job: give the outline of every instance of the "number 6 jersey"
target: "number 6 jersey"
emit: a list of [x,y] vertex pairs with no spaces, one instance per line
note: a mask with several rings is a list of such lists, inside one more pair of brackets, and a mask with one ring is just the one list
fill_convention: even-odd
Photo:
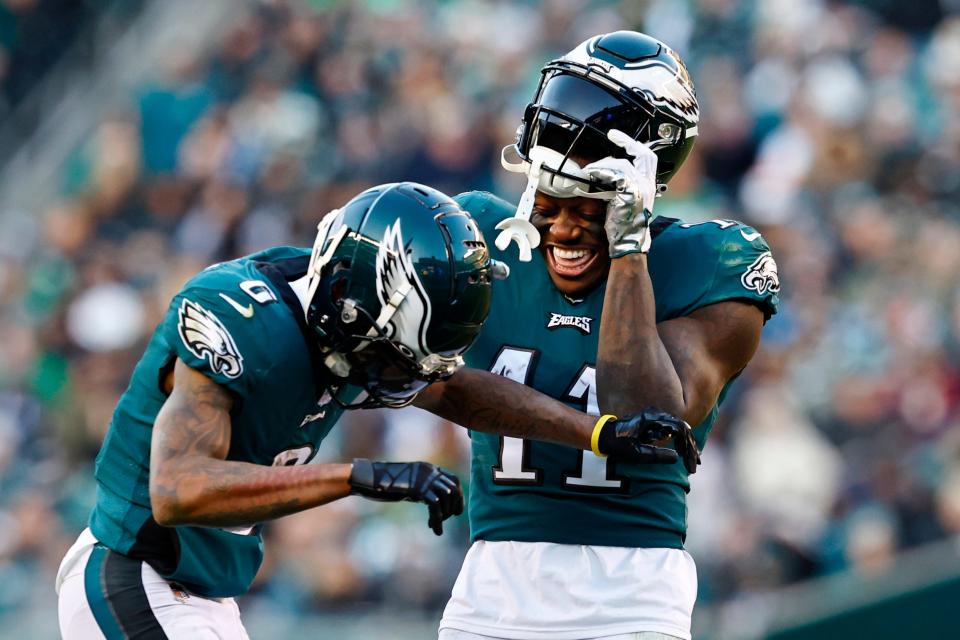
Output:
[[[685,495],[690,486],[682,461],[672,465],[635,465],[615,463],[579,449],[471,431],[472,454],[469,516],[473,540],[539,542],[627,547],[682,548],[686,531]],[[598,414],[595,365],[605,288],[603,284],[579,301],[569,300],[553,286],[540,251],[527,263],[517,261],[515,251],[498,252],[491,244],[492,257],[510,264],[510,278],[495,282],[492,311],[478,339],[466,356],[467,364],[508,377],[591,414]],[[726,300],[742,300],[758,305],[768,318],[777,311],[779,284],[776,265],[765,242],[754,229],[732,221],[721,220],[689,225],[670,218],[656,218],[652,224],[653,240],[647,263],[655,294],[657,322],[687,315],[701,307]],[[496,236],[495,224],[514,214],[514,207],[488,193],[470,192],[456,199],[475,218],[488,238]],[[717,414],[717,406],[693,432],[702,450]],[[730,384],[720,394],[719,406]]]
[[[161,527],[153,520],[149,491],[150,452],[154,421],[167,396],[162,391],[163,379],[177,358],[229,390],[234,399],[230,445],[227,459],[266,465],[289,465],[309,462],[343,410],[321,391],[326,380],[303,323],[301,305],[289,283],[305,275],[310,249],[280,247],[211,267],[192,278],[174,298],[133,373],[129,387],[121,397],[96,463],[97,500],[90,519],[90,528],[98,541],[115,551],[149,563],[163,576],[202,596],[229,597],[246,592],[263,559],[260,525],[233,529],[193,526]],[[348,387],[341,391],[346,402],[354,399],[360,390]]]

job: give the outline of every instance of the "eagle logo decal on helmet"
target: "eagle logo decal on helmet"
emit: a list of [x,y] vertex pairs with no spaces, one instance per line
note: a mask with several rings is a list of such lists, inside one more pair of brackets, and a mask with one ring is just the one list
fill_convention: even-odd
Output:
[[741,282],[745,288],[755,291],[759,294],[772,293],[777,293],[780,289],[780,283],[776,263],[770,251],[762,253],[748,268],[741,278]]
[[[651,103],[670,111],[679,117],[694,123],[699,121],[699,107],[689,74],[682,62],[671,51],[667,53],[676,60],[680,71],[671,69],[661,61],[653,61],[642,67],[634,67],[647,71],[645,76],[638,75],[634,90],[643,92]],[[687,135],[696,135],[695,130]]]
[[430,299],[418,277],[404,245],[399,217],[393,224],[388,226],[379,247],[375,266],[377,295],[381,305],[381,311],[376,324],[383,328],[388,338],[395,343],[401,351],[416,349],[419,353],[407,353],[418,361],[431,353],[427,346],[426,337],[431,317],[431,306]]
[[243,359],[230,333],[215,315],[200,305],[187,299],[183,299],[179,311],[178,332],[184,344],[193,355],[199,359],[206,359],[213,371],[231,379],[237,379],[243,372]]
[[[662,55],[633,62],[625,62],[620,67],[608,65],[605,69],[610,77],[644,95],[653,104],[671,112],[678,117],[695,126],[699,119],[699,107],[691,75],[682,59],[671,49],[661,43]],[[577,61],[587,65],[596,65],[601,61],[594,57],[597,52],[597,44],[604,36],[595,36],[567,55],[567,59]]]

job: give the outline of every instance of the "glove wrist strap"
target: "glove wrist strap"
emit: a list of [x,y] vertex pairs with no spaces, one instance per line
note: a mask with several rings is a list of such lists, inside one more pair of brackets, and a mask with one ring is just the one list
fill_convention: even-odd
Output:
[[600,434],[603,428],[608,421],[617,419],[617,417],[611,414],[607,414],[600,417],[595,424],[591,437],[591,449],[594,454],[599,457],[606,457],[606,455],[600,451],[599,444]]
[[[352,468],[348,483],[351,487],[351,493],[355,495],[357,494],[366,495],[375,490],[375,476],[373,464],[369,459],[364,459],[358,458],[353,460]],[[364,489],[367,493],[362,493]]]
[[610,248],[610,258],[615,259],[634,254],[646,254],[649,252],[641,247],[643,246],[636,245],[624,247],[620,246]]

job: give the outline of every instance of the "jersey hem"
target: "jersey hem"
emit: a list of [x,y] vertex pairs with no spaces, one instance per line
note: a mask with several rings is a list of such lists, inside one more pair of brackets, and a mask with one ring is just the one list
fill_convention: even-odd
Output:
[[650,623],[635,622],[595,627],[586,627],[578,629],[551,630],[513,627],[508,628],[469,622],[455,618],[442,618],[438,631],[448,629],[513,640],[583,640],[585,632],[591,637],[600,640],[605,636],[634,633],[653,632],[675,636],[684,640],[692,640],[691,629],[684,629],[666,624],[650,622]]
[[682,535],[673,533],[653,534],[649,531],[631,538],[614,537],[610,538],[600,535],[601,530],[598,526],[598,530],[592,532],[588,540],[579,537],[549,536],[541,535],[533,537],[529,537],[510,532],[511,535],[500,535],[494,532],[485,532],[481,531],[471,537],[471,544],[479,541],[498,542],[543,542],[564,545],[576,545],[652,549],[659,548],[684,550]]

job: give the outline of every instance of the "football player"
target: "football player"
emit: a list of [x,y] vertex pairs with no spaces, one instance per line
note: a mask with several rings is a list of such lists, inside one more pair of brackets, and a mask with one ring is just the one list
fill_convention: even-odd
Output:
[[118,404],[96,464],[97,498],[88,526],[65,557],[57,577],[60,625],[63,638],[246,638],[233,597],[247,590],[262,561],[261,522],[307,509],[353,494],[377,500],[422,502],[428,506],[429,524],[439,536],[444,519],[462,512],[463,498],[457,477],[426,462],[392,463],[355,459],[352,464],[307,464],[344,409],[371,406],[404,406],[426,384],[450,376],[462,363],[461,355],[474,340],[490,308],[491,268],[488,251],[473,220],[453,201],[437,191],[411,182],[371,188],[322,220],[313,250],[281,247],[210,267],[190,280],[173,299]]
[[[516,144],[503,150],[503,166],[528,177],[518,207],[485,193],[467,193],[457,198],[497,246],[494,256],[511,267],[511,278],[496,282],[490,317],[466,358],[469,366],[496,372],[598,417],[588,444],[571,437],[564,446],[472,431],[472,483],[469,506],[472,543],[440,625],[441,640],[688,638],[697,585],[694,561],[684,550],[688,474],[693,473],[728,388],[754,355],[764,322],[777,311],[779,280],[770,249],[755,229],[727,219],[694,224],[651,216],[655,200],[689,154],[698,132],[699,109],[691,78],[679,56],[663,43],[644,34],[622,31],[591,38],[544,67],[533,101],[525,111]],[[421,394],[419,404],[477,430],[473,421],[526,426],[531,438],[568,430],[570,417],[550,409],[541,422],[542,403],[502,402],[496,411],[487,410],[469,384],[473,372],[466,369]],[[673,440],[674,464],[640,465],[613,460],[619,434],[645,432],[644,441]],[[615,417],[636,414],[628,423]]]

